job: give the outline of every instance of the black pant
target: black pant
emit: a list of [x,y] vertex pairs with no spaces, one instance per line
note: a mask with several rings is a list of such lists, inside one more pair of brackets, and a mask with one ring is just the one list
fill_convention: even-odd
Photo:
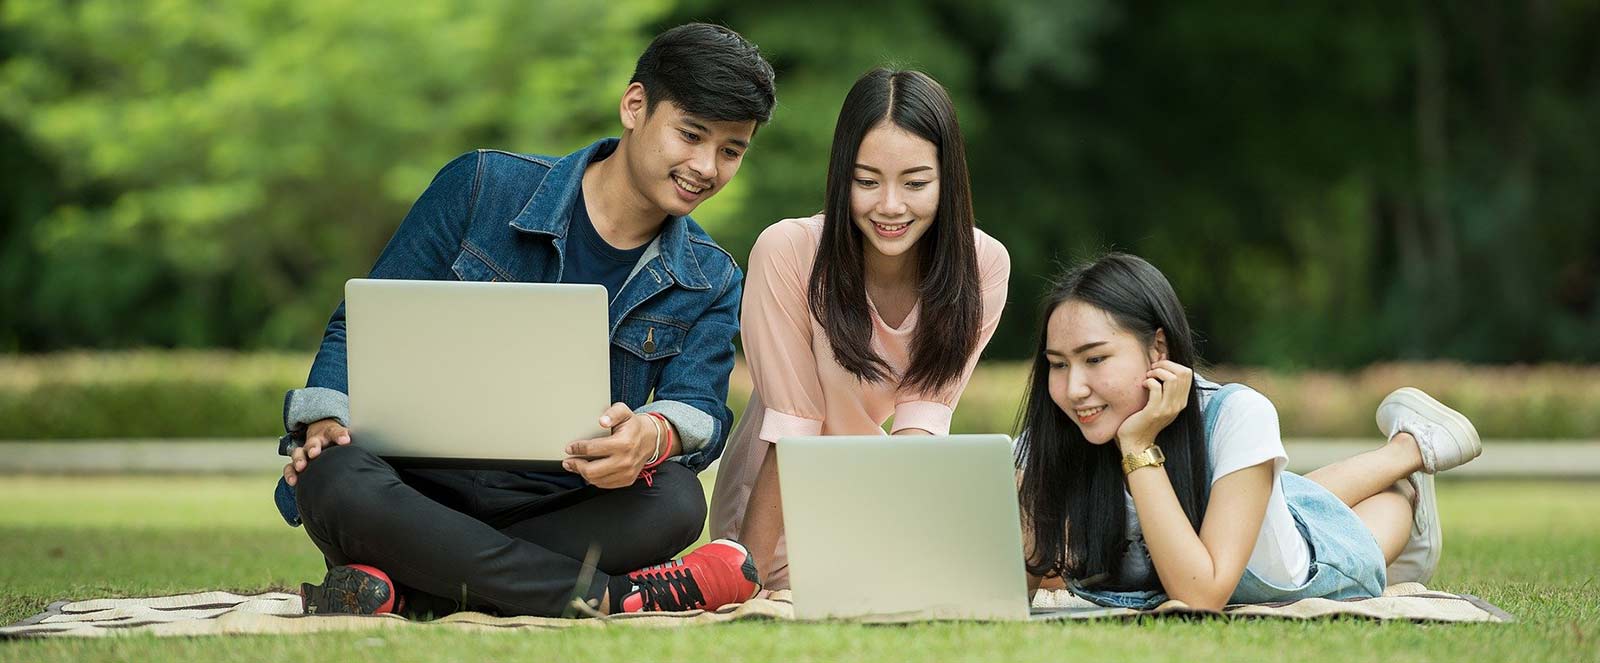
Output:
[[[693,471],[670,461],[656,468],[651,484],[641,480],[624,489],[567,488],[518,471],[398,470],[358,444],[325,448],[300,476],[295,491],[305,529],[330,565],[369,564],[388,573],[410,605],[406,612],[444,614],[461,608],[510,615],[560,616],[574,598],[599,599],[614,577],[666,561],[698,539],[707,515],[703,490]],[[596,569],[585,573],[584,560],[592,552]]]

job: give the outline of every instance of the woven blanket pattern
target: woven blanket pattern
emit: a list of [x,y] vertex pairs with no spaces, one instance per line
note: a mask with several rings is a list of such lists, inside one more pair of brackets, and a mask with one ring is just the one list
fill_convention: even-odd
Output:
[[[0,629],[0,638],[43,637],[98,637],[136,633],[170,636],[241,634],[278,634],[404,628],[439,628],[469,630],[642,627],[678,627],[758,620],[793,620],[795,615],[790,591],[784,590],[765,597],[711,611],[615,615],[594,619],[569,619],[525,616],[503,617],[465,611],[429,621],[416,621],[397,616],[302,615],[299,595],[280,592],[244,595],[218,591],[155,597],[57,601],[41,614]],[[1493,623],[1514,621],[1510,615],[1476,597],[1431,591],[1417,583],[1392,586],[1381,598],[1343,601],[1312,599],[1283,604],[1227,606],[1224,618],[1262,618],[1307,619],[1350,617],[1384,620]],[[1064,620],[1131,619],[1195,613],[1179,601],[1170,601],[1149,612],[1093,606],[1063,590],[1038,592],[1033,604],[1046,618]]]

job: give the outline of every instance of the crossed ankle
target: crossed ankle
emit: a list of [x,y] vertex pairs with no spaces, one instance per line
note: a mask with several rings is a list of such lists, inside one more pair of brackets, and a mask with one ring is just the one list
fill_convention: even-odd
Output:
[[1425,466],[1422,450],[1416,438],[1410,433],[1401,430],[1391,437],[1386,446],[1389,451],[1394,454],[1397,459],[1403,460],[1406,466],[1405,474],[1422,470]]

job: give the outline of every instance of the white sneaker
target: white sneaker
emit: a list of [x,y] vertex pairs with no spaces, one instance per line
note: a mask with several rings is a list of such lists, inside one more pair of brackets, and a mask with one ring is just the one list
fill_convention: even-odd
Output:
[[1428,583],[1437,567],[1442,551],[1442,530],[1437,507],[1433,475],[1417,471],[1396,485],[1411,502],[1413,507],[1413,525],[1409,538],[1401,552],[1386,570],[1387,584],[1392,585],[1407,582]]
[[1482,450],[1480,438],[1473,424],[1460,413],[1447,407],[1421,390],[1404,386],[1389,394],[1380,404],[1376,413],[1376,421],[1386,440],[1401,432],[1409,433],[1416,439],[1423,461],[1423,472],[1430,474],[1455,468],[1479,456]]
[[1418,389],[1407,387],[1392,392],[1381,403],[1376,413],[1377,424],[1388,440],[1402,431],[1416,438],[1423,465],[1422,470],[1411,474],[1400,486],[1411,500],[1414,514],[1411,534],[1401,553],[1387,569],[1388,583],[1415,582],[1425,584],[1431,580],[1442,552],[1442,531],[1437,506],[1433,474],[1462,465],[1481,454],[1481,442],[1475,428],[1467,418]]

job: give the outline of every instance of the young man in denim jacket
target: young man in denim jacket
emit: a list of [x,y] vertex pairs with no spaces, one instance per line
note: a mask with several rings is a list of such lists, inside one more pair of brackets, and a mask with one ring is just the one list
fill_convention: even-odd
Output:
[[760,589],[747,552],[734,541],[714,541],[679,560],[667,561],[698,538],[705,518],[705,497],[696,475],[719,455],[733,416],[725,405],[743,276],[735,263],[687,214],[734,177],[757,126],[769,120],[774,101],[773,70],[754,46],[727,28],[691,23],[660,34],[645,51],[620,102],[621,139],[603,139],[560,159],[479,149],[446,164],[414,205],[372,269],[371,278],[601,283],[610,295],[612,406],[597,416],[611,436],[569,444],[563,473],[448,470],[398,470],[362,447],[349,433],[344,306],[334,312],[305,387],[286,394],[283,454],[291,456],[278,489],[278,506],[291,525],[301,522],[331,567],[322,585],[302,585],[306,612],[441,614],[459,609],[546,616],[571,614],[576,598],[594,612],[706,609],[751,598]]

